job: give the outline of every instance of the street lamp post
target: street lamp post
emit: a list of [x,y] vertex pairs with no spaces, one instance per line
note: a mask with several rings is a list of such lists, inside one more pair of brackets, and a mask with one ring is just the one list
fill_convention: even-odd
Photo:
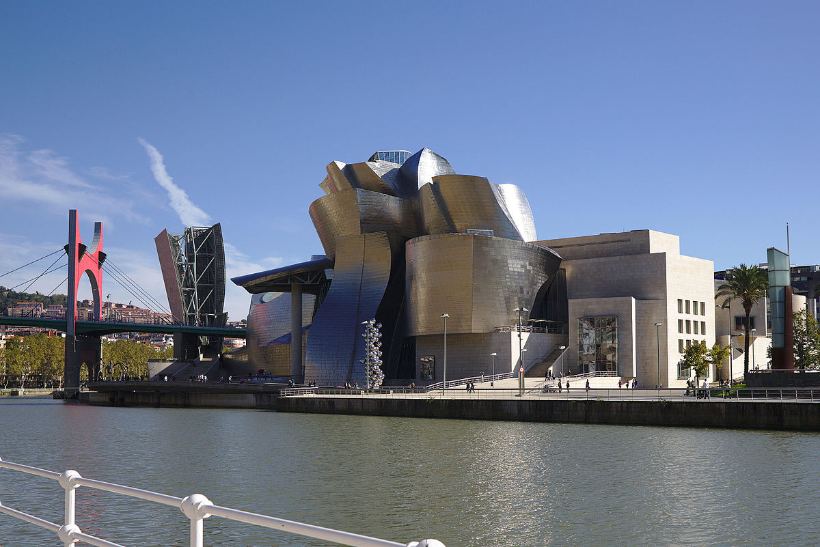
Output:
[[660,380],[660,355],[659,332],[659,328],[664,324],[661,322],[655,322],[656,330],[657,352],[657,385],[658,394],[659,396],[660,385],[661,387]]
[[528,312],[529,310],[524,307],[519,307],[512,310],[518,313],[518,327],[519,349],[519,356],[520,366],[523,367],[522,337],[522,312]]
[[498,353],[494,352],[490,354],[492,358],[492,369],[491,384],[491,388],[494,384],[495,368],[495,361],[497,354]]
[[752,361],[752,367],[755,371],[757,369],[756,365],[755,352],[756,329],[752,328],[754,329],[751,329],[752,341],[752,354],[753,352]]
[[443,343],[443,394],[446,387],[447,358],[447,318],[449,318],[449,313],[443,313],[440,317],[444,320]]
[[566,346],[562,345],[558,347],[560,348],[561,352],[559,356],[560,366],[560,374],[559,378],[563,376],[563,359],[564,351],[566,348]]

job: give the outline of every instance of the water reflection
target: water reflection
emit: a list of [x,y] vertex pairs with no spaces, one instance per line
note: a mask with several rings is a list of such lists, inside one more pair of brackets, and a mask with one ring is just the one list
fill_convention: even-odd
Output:
[[[820,498],[820,435],[789,433],[501,422],[486,422],[285,414],[268,412],[191,409],[122,409],[4,400],[0,404],[0,457],[53,469],[75,468],[84,475],[182,496],[201,491],[217,503],[401,541],[436,536],[449,545],[537,545],[555,543],[817,543],[816,519]],[[186,521],[177,510],[80,489],[78,524],[127,545],[185,545]],[[59,521],[62,507],[59,487],[47,481],[0,472],[2,501]],[[206,539],[210,544],[293,545],[319,544],[211,518],[206,523]],[[57,545],[49,536],[0,515],[0,545]]]

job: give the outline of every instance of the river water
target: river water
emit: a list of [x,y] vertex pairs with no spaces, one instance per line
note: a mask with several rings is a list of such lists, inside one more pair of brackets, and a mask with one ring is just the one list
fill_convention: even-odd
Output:
[[[1,399],[0,404],[0,458],[54,470],[75,469],[85,476],[181,496],[201,492],[218,504],[399,541],[435,537],[447,545],[640,544],[819,544],[820,531],[820,434],[697,429],[442,420],[289,414],[262,411],[91,407],[38,399]],[[78,523],[83,530],[126,545],[186,545],[188,521],[175,509],[82,489],[78,493]],[[53,482],[0,469],[0,502],[59,523],[62,518],[62,489]],[[212,518],[204,521],[207,545],[322,545],[313,541]],[[49,534],[0,514],[0,545],[59,545]]]

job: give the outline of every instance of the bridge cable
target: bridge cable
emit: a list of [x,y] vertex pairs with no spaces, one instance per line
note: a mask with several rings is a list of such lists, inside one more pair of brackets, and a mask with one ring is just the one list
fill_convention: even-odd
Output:
[[135,298],[143,305],[147,307],[150,311],[154,311],[152,307],[137,293],[133,290],[131,286],[116,274],[114,270],[104,268],[113,280],[115,281],[124,289]]
[[63,247],[53,252],[45,255],[39,258],[21,266],[6,272],[0,275],[0,279],[1,278],[7,275],[15,272],[30,265],[40,261],[55,254],[60,252],[64,252]]
[[68,276],[66,276],[60,283],[46,295],[47,297],[50,296],[58,289],[68,280]]
[[[46,269],[45,271],[31,281],[22,292],[26,293],[31,286],[39,279],[48,273],[52,273],[48,270],[55,264],[62,259],[62,256],[58,256],[58,258],[53,261]],[[62,268],[61,266],[56,269]],[[55,271],[54,269],[50,271]],[[66,265],[67,267],[67,262]]]
[[156,310],[152,309],[150,304],[146,303],[141,296],[133,291],[130,286],[118,277],[113,270],[108,269],[108,273],[114,281],[115,281],[124,289],[135,298],[150,311],[156,312]]
[[[156,303],[152,304],[151,301],[154,300],[151,296],[146,294],[144,290],[140,291],[141,288],[133,282],[129,283],[127,281],[128,278],[119,270],[115,267],[105,269],[112,278],[118,282],[123,288],[127,288],[131,294],[137,298],[142,304],[147,306],[148,309],[155,312],[170,313],[169,311],[162,309],[161,304],[158,311],[156,308]],[[109,266],[113,266],[113,264],[108,264]]]
[[120,275],[132,283],[135,289],[137,290],[151,302],[161,311],[172,315],[172,312],[138,283],[134,280],[118,266],[109,260],[107,261],[109,265],[115,269]]
[[153,296],[145,289],[114,263],[107,257],[105,264],[106,264],[115,270],[122,277],[131,282],[134,288],[138,291],[148,300],[153,303],[153,305],[157,307],[159,311],[173,315],[171,311]]
[[30,284],[21,292],[25,292],[32,284],[43,276],[58,270],[66,266],[67,266],[67,262],[54,268],[51,267],[54,263],[47,269],[37,276],[33,278],[24,281],[14,286],[9,288],[8,290],[13,290],[23,285]]

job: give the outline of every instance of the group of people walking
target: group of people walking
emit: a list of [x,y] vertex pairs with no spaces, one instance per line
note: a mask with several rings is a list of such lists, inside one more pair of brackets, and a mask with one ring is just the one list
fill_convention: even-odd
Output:
[[710,398],[710,393],[708,384],[707,379],[703,379],[702,385],[700,389],[698,389],[698,385],[696,380],[691,380],[687,380],[687,386],[685,394],[687,396],[695,396],[699,399],[704,398]]

